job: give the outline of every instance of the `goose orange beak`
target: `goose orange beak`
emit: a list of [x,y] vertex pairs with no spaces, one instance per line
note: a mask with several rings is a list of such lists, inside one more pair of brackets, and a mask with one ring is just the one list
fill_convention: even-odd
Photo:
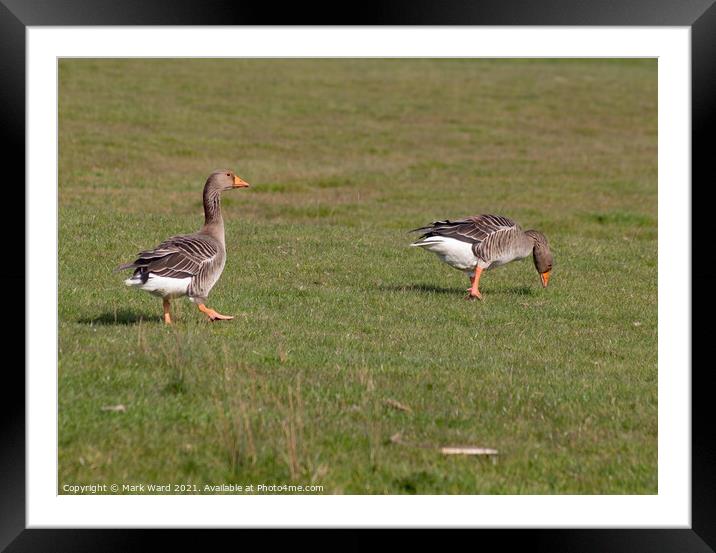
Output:
[[249,187],[250,185],[238,176],[234,176],[233,188],[242,188]]
[[548,284],[550,277],[551,271],[547,271],[545,272],[540,274],[541,282],[542,282],[542,286],[546,288]]

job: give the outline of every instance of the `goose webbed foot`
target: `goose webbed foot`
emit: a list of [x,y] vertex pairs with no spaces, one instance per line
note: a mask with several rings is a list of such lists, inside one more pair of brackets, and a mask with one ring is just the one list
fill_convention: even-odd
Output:
[[198,308],[208,317],[210,321],[221,320],[230,320],[234,318],[234,316],[223,315],[212,309],[207,307],[203,304],[198,304]]
[[212,321],[221,320],[231,320],[235,317],[234,316],[224,315],[217,312],[213,310],[209,310],[209,313],[207,313],[208,318]]
[[467,300],[472,300],[476,299],[481,300],[483,299],[482,295],[479,291],[475,291],[471,288],[469,288],[468,290],[467,288],[468,295],[464,297]]

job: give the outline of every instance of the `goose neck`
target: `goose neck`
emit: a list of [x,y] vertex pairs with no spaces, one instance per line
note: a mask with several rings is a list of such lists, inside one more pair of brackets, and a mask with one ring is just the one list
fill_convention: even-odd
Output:
[[223,244],[224,242],[224,224],[221,211],[220,198],[220,192],[208,189],[204,191],[203,199],[204,203],[205,220],[202,232],[211,235]]

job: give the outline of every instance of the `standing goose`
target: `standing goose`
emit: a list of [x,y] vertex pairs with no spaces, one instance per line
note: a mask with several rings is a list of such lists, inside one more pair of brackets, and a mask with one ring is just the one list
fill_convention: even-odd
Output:
[[423,231],[422,236],[410,246],[421,247],[436,254],[442,261],[455,268],[466,272],[471,282],[467,299],[477,298],[483,299],[479,289],[479,282],[482,271],[533,255],[534,263],[541,280],[543,288],[547,286],[553,264],[553,258],[546,238],[542,233],[535,230],[524,231],[517,223],[504,216],[484,214],[453,221],[437,221],[427,226],[414,229],[410,232]]
[[220,207],[220,197],[222,192],[234,188],[245,188],[250,185],[229,170],[213,172],[206,181],[203,192],[205,223],[199,231],[193,234],[173,236],[152,249],[140,252],[134,262],[121,265],[117,270],[134,269],[133,275],[125,281],[125,285],[136,287],[163,298],[164,320],[165,324],[171,324],[170,299],[187,295],[210,320],[230,320],[234,317],[223,315],[206,306],[208,294],[219,278],[224,268],[226,258],[224,224]]

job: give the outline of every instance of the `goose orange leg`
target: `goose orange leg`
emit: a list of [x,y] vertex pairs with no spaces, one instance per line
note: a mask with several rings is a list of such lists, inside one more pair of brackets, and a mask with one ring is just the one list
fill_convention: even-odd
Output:
[[482,300],[482,296],[479,290],[479,282],[481,274],[483,269],[479,267],[476,267],[474,275],[471,281],[471,288],[467,289],[469,293],[466,299],[470,299],[477,298]]
[[172,322],[170,312],[170,300],[167,298],[163,298],[164,321],[164,323],[168,325],[173,323]]
[[233,316],[229,316],[223,315],[210,308],[206,307],[203,303],[198,303],[198,309],[208,317],[211,321],[218,320],[230,320],[234,318]]

